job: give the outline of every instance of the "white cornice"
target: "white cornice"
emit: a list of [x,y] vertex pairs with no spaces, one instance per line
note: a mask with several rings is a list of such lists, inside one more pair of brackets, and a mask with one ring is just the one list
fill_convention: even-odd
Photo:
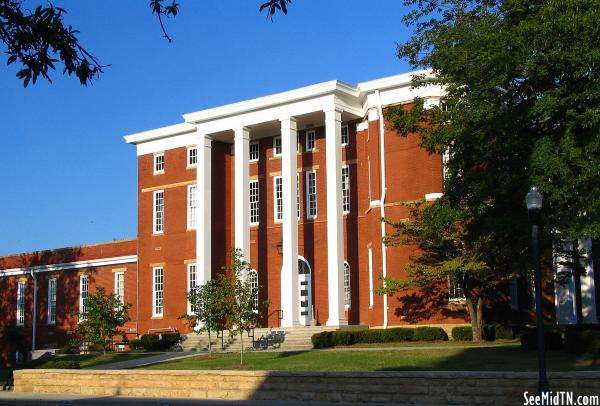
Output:
[[57,264],[53,264],[30,267],[15,268],[0,270],[0,277],[22,275],[32,273],[45,272],[60,271],[73,269],[88,268],[114,265],[137,262],[137,255],[128,255],[130,256],[125,256],[105,258],[91,260]]
[[132,134],[124,136],[125,141],[130,144],[136,144],[153,140],[179,135],[190,133],[195,131],[196,127],[194,125],[186,123],[181,123],[173,125],[159,128],[142,132]]

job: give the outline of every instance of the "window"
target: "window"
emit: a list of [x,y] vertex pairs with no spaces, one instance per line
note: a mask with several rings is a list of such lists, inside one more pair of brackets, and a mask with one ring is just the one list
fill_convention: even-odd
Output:
[[162,317],[164,309],[164,304],[163,300],[164,296],[164,268],[160,267],[153,267],[153,306],[152,311],[153,317]]
[[281,156],[282,152],[282,145],[281,136],[275,136],[273,139],[273,156]]
[[350,308],[351,300],[351,296],[350,275],[350,268],[349,264],[345,260],[344,265],[344,281],[343,279],[344,287],[344,300],[345,308]]
[[297,213],[298,221],[300,218],[300,177],[298,172],[297,174]]
[[314,130],[310,130],[306,132],[306,151],[311,151],[315,150],[315,132]]
[[153,234],[163,233],[164,229],[164,193],[163,189],[158,191],[154,191],[153,197],[154,201],[153,208]]
[[114,293],[118,298],[122,307],[125,303],[125,273],[123,272],[116,272],[114,275]]
[[87,301],[89,294],[89,275],[80,275],[80,290],[79,307],[80,321],[87,321]]
[[275,222],[279,222],[283,220],[283,191],[282,176],[274,176],[274,218]]
[[16,322],[17,326],[23,326],[25,319],[25,311],[26,289],[26,281],[18,281],[17,288],[17,313]]
[[250,223],[253,225],[257,225],[259,222],[260,215],[259,204],[259,180],[251,180],[249,183],[249,193],[250,215]]
[[247,279],[249,285],[251,289],[253,297],[253,308],[256,312],[257,311],[259,306],[259,292],[258,275],[256,270],[253,269],[248,272]]
[[50,325],[54,325],[56,322],[56,308],[57,278],[48,278],[48,304],[47,323]]
[[373,307],[374,303],[373,279],[373,260],[372,249],[370,246],[368,249],[368,261],[369,283],[369,307]]
[[195,167],[197,164],[197,157],[198,151],[197,147],[189,147],[187,150],[187,166],[190,167]]
[[188,185],[187,206],[187,230],[196,229],[197,205],[197,198],[196,200],[197,192],[197,185]]
[[313,219],[317,217],[317,195],[316,174],[315,170],[306,172],[306,201],[307,219]]
[[258,161],[259,159],[259,141],[253,141],[249,143],[249,157],[250,161]]
[[[192,291],[192,290],[198,286],[197,283],[197,268],[196,264],[187,264],[188,278],[188,292]],[[188,314],[193,314],[196,312],[196,308],[188,301]]]
[[155,174],[159,173],[163,173],[165,168],[165,160],[164,153],[159,153],[154,155],[154,172]]
[[459,278],[450,276],[448,281],[449,287],[449,301],[460,301],[465,299],[465,295],[462,286],[462,280]]
[[347,146],[349,143],[349,133],[348,126],[346,125],[341,127],[341,145],[343,146]]
[[341,167],[342,173],[342,197],[343,213],[346,214],[350,212],[350,180],[349,167],[350,166],[346,165]]
[[300,138],[298,132],[296,135],[297,152],[298,154],[300,151]]

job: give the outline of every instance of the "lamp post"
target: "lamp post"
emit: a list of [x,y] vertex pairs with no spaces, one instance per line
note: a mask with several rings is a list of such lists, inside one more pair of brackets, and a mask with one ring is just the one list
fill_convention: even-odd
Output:
[[525,198],[528,211],[529,219],[532,225],[532,239],[531,243],[534,274],[535,300],[536,306],[536,317],[537,339],[539,377],[538,384],[538,393],[541,394],[549,391],[549,385],[546,374],[545,349],[545,341],[544,322],[542,304],[542,285],[540,263],[539,232],[539,217],[542,206],[543,197],[536,186],[532,186]]

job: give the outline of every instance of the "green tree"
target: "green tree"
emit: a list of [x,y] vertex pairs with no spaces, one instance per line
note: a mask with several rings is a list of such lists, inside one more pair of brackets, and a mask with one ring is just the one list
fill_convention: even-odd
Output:
[[[600,202],[597,198],[600,191],[600,44],[600,17],[598,0],[405,0],[405,4],[414,8],[403,20],[415,31],[411,38],[398,46],[398,55],[409,60],[413,68],[430,68],[433,74],[415,76],[413,86],[442,85],[447,92],[439,106],[417,98],[411,107],[399,106],[388,109],[387,116],[400,135],[418,134],[422,146],[432,153],[447,154],[447,176],[444,183],[444,196],[433,203],[421,219],[434,229],[439,218],[426,213],[445,210],[456,215],[461,245],[467,255],[485,266],[481,271],[490,280],[502,281],[514,274],[524,275],[529,272],[529,226],[523,198],[531,185],[537,185],[544,196],[542,216],[545,247],[559,247],[575,239],[600,235]],[[440,260],[429,268],[444,278],[442,270],[449,264],[442,251]],[[427,240],[427,234],[417,237],[418,245]],[[466,262],[461,261],[454,269],[459,273]],[[546,254],[546,265],[551,266],[550,256]]]
[[[17,72],[17,77],[22,80],[25,87],[31,82],[35,84],[39,76],[51,82],[50,71],[56,69],[57,64],[63,68],[63,73],[76,76],[82,85],[86,85],[98,77],[108,65],[102,65],[97,58],[82,45],[78,38],[79,31],[64,21],[66,10],[49,3],[37,6],[32,10],[20,0],[0,0],[0,41],[5,45],[8,65],[18,63],[22,68]],[[175,0],[150,0],[151,12],[156,15],[165,38],[170,42],[172,41],[163,24],[163,18],[174,17],[179,13],[179,3]],[[266,10],[268,19],[280,12],[287,14],[287,6],[292,0],[269,0],[260,6],[260,11]]]
[[108,294],[103,287],[98,287],[95,292],[86,298],[85,313],[80,315],[81,321],[77,327],[77,333],[86,339],[90,344],[97,345],[102,347],[105,355],[111,344],[113,337],[119,335],[126,339],[125,332],[119,329],[131,319],[127,311],[131,308],[131,304],[123,304],[118,295],[112,294]]

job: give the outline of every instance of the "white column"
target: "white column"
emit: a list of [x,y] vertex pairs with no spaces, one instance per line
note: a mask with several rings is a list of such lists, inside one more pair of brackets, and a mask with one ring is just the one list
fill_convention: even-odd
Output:
[[291,327],[299,324],[299,302],[298,269],[298,231],[297,202],[296,198],[297,192],[297,154],[296,150],[297,126],[295,118],[286,118],[281,120],[282,160],[283,211],[283,226],[282,231],[283,253],[283,262],[281,284],[281,303],[283,314],[282,327]]
[[329,314],[326,325],[331,326],[347,325],[344,315],[343,272],[343,222],[341,176],[341,111],[335,108],[325,111],[326,140],[327,220],[328,281],[328,302]]
[[197,133],[197,175],[196,198],[197,205],[196,220],[196,257],[197,275],[198,279],[197,284],[202,285],[211,279],[212,264],[211,257],[211,218],[212,214],[211,209],[212,188],[211,179],[212,174],[211,167],[212,140],[198,130]]
[[235,197],[235,227],[234,231],[235,237],[234,239],[235,247],[241,249],[245,261],[250,262],[250,253],[249,200],[249,129],[245,127],[234,129],[234,151],[235,155],[234,159]]

